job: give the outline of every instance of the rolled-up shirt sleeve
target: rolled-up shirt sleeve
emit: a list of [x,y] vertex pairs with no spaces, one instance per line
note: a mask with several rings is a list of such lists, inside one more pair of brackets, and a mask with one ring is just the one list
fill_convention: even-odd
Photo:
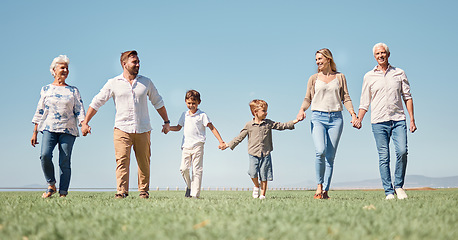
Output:
[[159,109],[163,107],[164,106],[164,102],[162,98],[158,92],[156,88],[152,82],[151,81],[148,87],[148,97],[150,101],[155,108],[155,109]]
[[405,73],[406,72],[402,72],[401,76],[402,82],[401,80],[402,88],[402,96],[404,101],[406,101],[412,98],[410,90],[410,84]]
[[367,78],[367,74],[364,78],[363,83],[359,109],[367,110],[368,112],[371,101],[371,95],[369,83],[368,84],[369,80]]
[[103,87],[100,91],[93,99],[90,105],[88,105],[94,109],[94,110],[98,111],[100,107],[104,105],[113,95],[112,86],[111,81],[108,81]]

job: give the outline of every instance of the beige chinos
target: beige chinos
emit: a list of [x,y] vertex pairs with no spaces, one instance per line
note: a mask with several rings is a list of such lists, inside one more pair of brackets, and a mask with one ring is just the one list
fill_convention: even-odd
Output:
[[129,172],[131,149],[133,145],[138,167],[138,191],[149,191],[150,171],[150,160],[151,152],[150,147],[151,143],[150,136],[150,131],[143,133],[127,133],[116,128],[114,130],[114,143],[116,162],[117,166],[116,167],[117,191],[118,194],[128,193],[129,179]]

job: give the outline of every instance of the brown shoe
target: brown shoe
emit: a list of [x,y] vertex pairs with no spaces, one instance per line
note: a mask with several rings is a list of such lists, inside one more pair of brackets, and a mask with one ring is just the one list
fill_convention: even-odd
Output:
[[123,199],[127,197],[129,195],[125,193],[121,193],[123,194],[115,194],[115,199]]
[[64,194],[60,194],[61,199],[62,198],[64,198],[68,195]]
[[326,191],[325,190],[322,194],[322,199],[330,199],[329,195],[328,197],[328,192]]
[[48,198],[52,196],[53,194],[57,192],[55,185],[48,186],[48,189],[42,194],[42,198]]
[[149,197],[149,193],[146,191],[142,191],[139,195],[140,198],[144,199],[148,199]]
[[316,199],[323,199],[323,195],[320,193],[316,193],[318,194],[315,194],[313,198]]

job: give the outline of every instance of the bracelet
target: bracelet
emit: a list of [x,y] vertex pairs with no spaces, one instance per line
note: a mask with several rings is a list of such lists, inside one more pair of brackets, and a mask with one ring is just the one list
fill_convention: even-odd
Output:
[[38,131],[34,130],[33,133],[38,133]]
[[164,120],[164,124],[170,124],[170,120],[166,120],[165,122]]

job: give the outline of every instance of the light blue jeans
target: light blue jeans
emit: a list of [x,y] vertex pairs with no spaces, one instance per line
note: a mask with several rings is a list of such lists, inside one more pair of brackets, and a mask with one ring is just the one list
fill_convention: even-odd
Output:
[[60,182],[59,189],[59,193],[62,194],[67,195],[70,181],[71,173],[71,155],[74,142],[76,137],[72,135],[64,133],[58,133],[50,132],[45,130],[43,133],[41,153],[40,159],[45,178],[48,185],[53,185],[56,183],[54,166],[52,160],[53,155],[53,151],[56,145],[58,145],[59,151]]
[[[406,120],[401,121],[390,121],[372,124],[372,128],[379,156],[379,169],[382,182],[386,195],[394,194],[394,189],[400,188],[403,188],[407,163],[407,135]],[[394,188],[392,184],[390,168],[390,153],[389,148],[390,138],[392,138],[395,147],[396,159]]]
[[316,174],[317,184],[323,184],[323,191],[329,191],[333,170],[334,161],[338,145],[343,129],[343,121],[342,112],[327,112],[313,111],[311,119],[311,131],[313,140],[315,145],[316,157]]
[[255,156],[249,154],[249,168],[248,173],[251,178],[258,178],[259,176],[260,181],[273,181],[273,172],[272,167],[271,154],[269,153],[268,155],[259,157]]

